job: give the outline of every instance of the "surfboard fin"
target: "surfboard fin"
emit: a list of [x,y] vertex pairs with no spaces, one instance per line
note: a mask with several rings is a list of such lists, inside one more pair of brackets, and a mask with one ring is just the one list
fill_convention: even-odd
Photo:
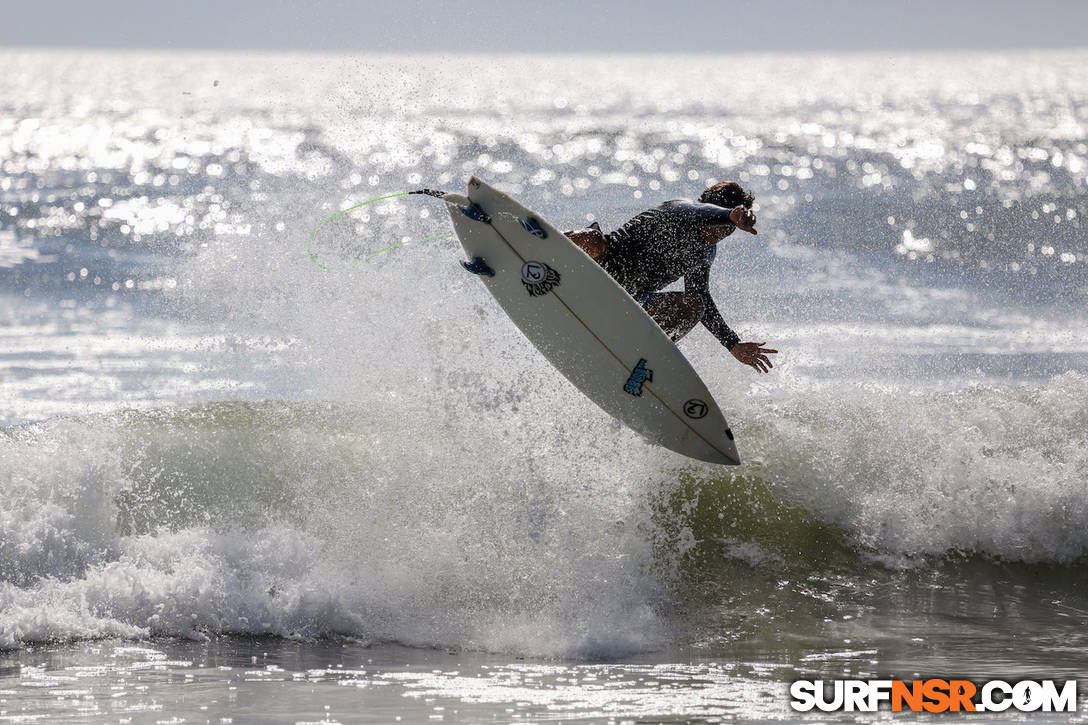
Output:
[[477,275],[492,277],[496,275],[481,256],[475,256],[471,262],[461,261],[462,267],[467,271]]
[[464,214],[470,219],[484,223],[491,223],[491,218],[478,204],[471,204],[470,206],[464,207],[459,207]]

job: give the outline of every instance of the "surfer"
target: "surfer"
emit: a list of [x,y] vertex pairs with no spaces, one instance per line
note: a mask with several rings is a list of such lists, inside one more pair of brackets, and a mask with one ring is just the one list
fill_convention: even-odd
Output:
[[[709,291],[709,271],[720,241],[739,229],[756,235],[756,218],[751,209],[754,197],[736,182],[726,181],[712,185],[703,191],[697,202],[684,199],[667,201],[636,216],[611,233],[604,235],[596,222],[584,229],[565,233],[635,298],[673,341],[679,340],[700,321],[740,362],[767,373],[773,365],[767,356],[778,351],[764,347],[765,342],[742,342],[724,321]],[[659,291],[682,277],[685,291]]]

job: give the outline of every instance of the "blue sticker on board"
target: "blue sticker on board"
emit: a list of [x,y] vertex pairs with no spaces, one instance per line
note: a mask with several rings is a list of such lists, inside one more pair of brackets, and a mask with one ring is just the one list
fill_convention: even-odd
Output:
[[640,396],[642,393],[642,387],[644,382],[653,380],[653,371],[645,367],[647,361],[641,358],[638,363],[633,369],[629,378],[624,386],[624,391],[635,396]]

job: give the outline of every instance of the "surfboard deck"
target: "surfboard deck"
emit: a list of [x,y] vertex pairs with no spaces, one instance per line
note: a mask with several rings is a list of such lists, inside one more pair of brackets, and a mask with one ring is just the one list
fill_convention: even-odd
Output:
[[456,233],[469,259],[481,258],[494,276],[481,275],[484,284],[514,323],[559,372],[601,408],[648,439],[683,455],[716,464],[735,465],[740,463],[732,432],[721,410],[687,359],[638,303],[595,262],[548,221],[509,196],[475,177],[469,179],[467,196],[449,193],[443,196]]

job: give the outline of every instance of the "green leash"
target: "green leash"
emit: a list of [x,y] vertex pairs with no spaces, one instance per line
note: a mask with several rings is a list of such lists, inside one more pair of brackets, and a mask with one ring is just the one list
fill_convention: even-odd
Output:
[[[328,271],[328,267],[319,262],[312,250],[312,244],[320,228],[327,223],[339,217],[349,213],[361,207],[381,201],[408,195],[419,194],[442,198],[446,192],[429,189],[418,190],[388,195],[362,202],[337,212],[317,222],[310,235],[307,246],[307,253],[311,261],[322,269]],[[455,236],[453,233],[413,241],[393,244],[365,256],[364,261],[368,260],[378,255],[409,244],[451,238]]]

